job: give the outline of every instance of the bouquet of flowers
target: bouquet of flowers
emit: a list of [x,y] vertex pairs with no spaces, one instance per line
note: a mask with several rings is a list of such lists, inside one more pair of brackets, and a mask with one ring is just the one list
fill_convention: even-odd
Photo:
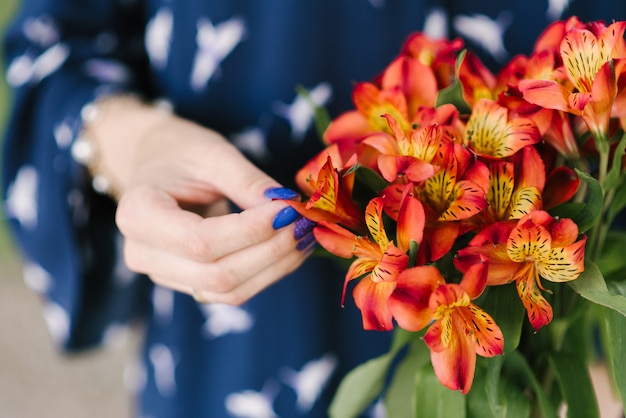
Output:
[[322,131],[326,148],[297,173],[297,183],[308,198],[288,203],[315,224],[313,234],[324,251],[350,261],[344,284],[344,299],[350,292],[361,314],[364,329],[395,332],[389,352],[356,368],[344,379],[329,410],[332,417],[357,417],[374,399],[384,399],[389,416],[522,417],[554,417],[565,405],[568,416],[590,418],[600,414],[587,367],[600,356],[607,364],[617,395],[626,400],[626,259],[621,252],[626,246],[626,231],[619,230],[620,214],[626,205],[626,60],[625,23],[581,22],[575,17],[551,24],[537,40],[531,56],[516,56],[494,75],[471,51],[464,50],[462,40],[434,40],[419,32],[409,37],[398,55],[374,81],[357,83],[353,92],[354,109],[338,116]]

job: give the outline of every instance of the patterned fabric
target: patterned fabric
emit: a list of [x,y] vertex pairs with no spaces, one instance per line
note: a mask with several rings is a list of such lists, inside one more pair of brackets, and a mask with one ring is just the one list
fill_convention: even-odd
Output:
[[[121,256],[122,239],[114,224],[115,203],[91,189],[84,169],[71,158],[71,146],[81,126],[80,110],[99,95],[122,91],[136,92],[148,99],[165,99],[178,114],[220,131],[256,163],[289,187],[296,169],[321,147],[312,125],[312,110],[295,93],[299,84],[310,90],[312,98],[334,116],[350,107],[352,82],[371,79],[391,60],[408,34],[422,29],[433,35],[461,36],[494,68],[517,52],[529,53],[534,39],[550,21],[575,13],[583,19],[625,20],[626,5],[619,1],[552,0],[525,2],[514,0],[262,0],[189,1],[185,0],[26,0],[5,37],[7,80],[14,89],[13,111],[4,147],[2,168],[6,215],[25,258],[24,277],[28,286],[43,296],[43,312],[54,340],[62,350],[77,350],[112,341],[135,320],[146,326],[145,344],[140,358],[126,372],[128,389],[137,394],[136,417],[323,417],[337,383],[353,366],[387,350],[390,335],[360,331],[360,316],[354,306],[339,307],[343,273],[329,260],[311,259],[298,271],[240,307],[196,304],[191,297],[152,285],[148,279],[128,271]],[[368,410],[369,416],[384,417],[384,408],[377,404]]]

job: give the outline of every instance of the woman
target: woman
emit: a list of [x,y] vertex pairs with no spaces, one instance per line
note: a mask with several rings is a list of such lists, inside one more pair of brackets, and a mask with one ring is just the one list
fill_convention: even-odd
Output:
[[236,1],[112,0],[25,0],[6,36],[7,78],[16,93],[4,151],[4,185],[7,215],[28,267],[45,299],[45,313],[53,336],[62,349],[75,350],[100,344],[122,324],[138,319],[146,323],[145,343],[132,387],[138,393],[134,415],[145,417],[271,417],[324,416],[336,384],[350,368],[387,350],[388,334],[360,332],[360,316],[353,306],[340,307],[342,272],[331,261],[310,257],[310,226],[276,198],[297,198],[292,180],[296,170],[321,147],[308,104],[296,91],[300,85],[333,116],[350,107],[352,82],[372,79],[393,58],[409,33],[424,29],[435,35],[463,36],[493,68],[516,52],[531,52],[531,42],[550,21],[573,13],[584,19],[623,19],[625,6],[612,2],[508,2],[485,0],[466,2],[399,0]]

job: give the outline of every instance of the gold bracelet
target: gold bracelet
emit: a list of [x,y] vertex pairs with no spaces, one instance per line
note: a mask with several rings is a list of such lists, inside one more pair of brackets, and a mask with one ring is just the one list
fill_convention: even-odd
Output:
[[116,187],[113,185],[108,176],[103,173],[100,163],[100,157],[98,148],[96,142],[93,138],[93,134],[89,129],[89,124],[93,123],[102,118],[103,110],[103,101],[106,99],[98,99],[85,105],[81,110],[82,128],[72,146],[71,152],[74,159],[78,162],[86,167],[91,179],[92,187],[96,192],[109,195],[115,199],[119,198]]
[[[120,190],[102,166],[99,150],[93,132],[90,131],[89,127],[103,118],[106,110],[107,101],[116,96],[106,96],[95,100],[85,105],[81,110],[82,128],[75,140],[71,148],[72,157],[78,162],[86,167],[88,172],[91,177],[92,188],[99,193],[108,195],[117,201],[121,196]],[[158,100],[152,103],[152,106],[168,113],[172,113],[172,104],[165,100]],[[125,93],[127,95],[136,98],[136,95]]]

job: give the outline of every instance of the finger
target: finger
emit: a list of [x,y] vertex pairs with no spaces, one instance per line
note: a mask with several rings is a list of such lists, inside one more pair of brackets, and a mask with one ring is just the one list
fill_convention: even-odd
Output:
[[116,221],[120,230],[126,239],[142,243],[159,248],[166,252],[171,252],[185,258],[202,262],[212,261],[232,252],[269,240],[277,233],[271,223],[275,217],[286,205],[280,202],[269,202],[242,212],[207,218],[202,217],[193,212],[182,210],[174,199],[166,193],[158,189],[147,188],[137,188],[123,196],[119,203],[116,216]]
[[274,265],[256,273],[253,277],[226,293],[214,292],[192,287],[170,279],[163,276],[151,276],[152,280],[158,284],[181,292],[190,294],[200,303],[223,303],[231,305],[240,305],[246,302],[285,276],[294,271],[302,264],[308,254],[297,252],[292,256],[283,258]]
[[211,152],[220,157],[211,159],[211,164],[204,164],[200,173],[204,180],[210,183],[239,207],[246,209],[265,203],[264,191],[270,188],[280,187],[280,184],[258,168],[252,163],[233,145],[223,140],[218,140]]
[[295,242],[288,231],[282,231],[272,242],[264,243],[225,257],[213,263],[200,263],[184,259],[138,243],[126,243],[125,254],[129,268],[148,274],[155,282],[183,292],[190,293],[192,289],[196,289],[206,296],[210,296],[210,301],[234,304],[241,303],[295,269],[307,256],[309,252],[294,250]]
[[260,271],[272,266],[277,269],[276,265],[284,258],[295,254],[300,256],[301,252],[296,249],[296,242],[293,237],[291,227],[279,232],[269,240],[227,255],[212,262],[200,262],[184,258],[178,255],[138,242],[126,241],[124,252],[127,265],[131,270],[150,275],[166,277],[182,282],[186,285],[218,293],[227,293],[255,275]]

